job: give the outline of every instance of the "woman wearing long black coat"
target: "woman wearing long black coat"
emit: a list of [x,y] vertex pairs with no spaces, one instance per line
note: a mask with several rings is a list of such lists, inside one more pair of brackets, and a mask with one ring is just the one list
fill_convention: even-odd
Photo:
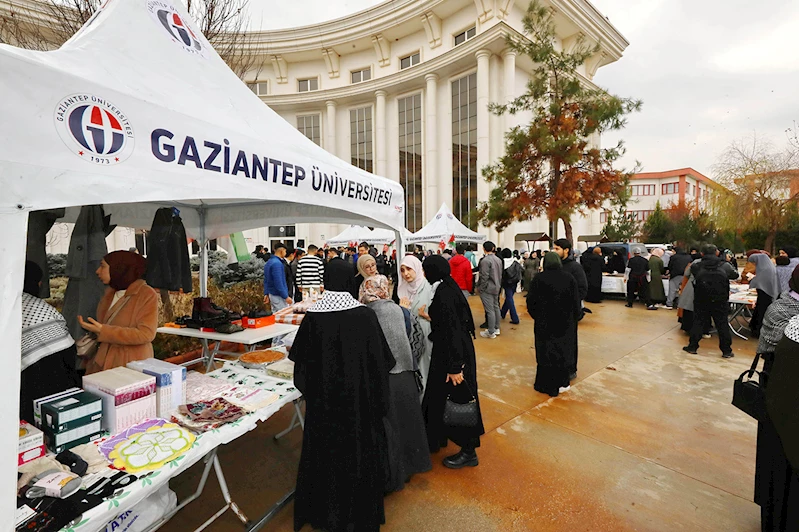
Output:
[[601,249],[599,246],[593,248],[586,253],[582,255],[580,261],[585,271],[588,284],[588,290],[585,301],[592,303],[600,303],[602,300],[602,275],[605,265]]
[[575,361],[577,340],[577,321],[581,312],[581,307],[576,280],[568,273],[562,270],[560,258],[554,253],[547,253],[544,258],[544,271],[533,280],[527,300],[528,312],[535,322],[534,328],[536,357],[538,364],[534,389],[554,397],[569,387],[569,375]]
[[473,341],[475,328],[470,308],[461,290],[451,276],[448,262],[442,257],[434,255],[427,258],[423,264],[425,277],[435,288],[435,294],[428,312],[431,320],[432,331],[430,335],[433,345],[429,374],[422,405],[426,426],[430,452],[434,453],[447,445],[447,441],[451,440],[461,447],[461,451],[444,459],[443,463],[447,468],[457,469],[467,466],[478,466],[478,460],[475,449],[480,446],[480,437],[484,432],[481,414],[477,426],[469,428],[456,428],[445,426],[444,413],[447,397],[451,394],[454,402],[465,402],[473,396],[479,408],[478,387],[476,375],[476,362]]

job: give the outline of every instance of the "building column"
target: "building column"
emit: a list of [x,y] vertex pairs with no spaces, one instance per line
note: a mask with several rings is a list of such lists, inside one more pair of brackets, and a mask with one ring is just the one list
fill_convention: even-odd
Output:
[[[482,176],[482,171],[489,163],[489,152],[490,148],[489,125],[490,116],[488,107],[489,103],[489,73],[491,52],[483,49],[476,52],[477,64],[477,170],[478,174],[477,183],[477,202],[487,201],[489,196],[489,184]],[[496,231],[490,230],[479,224],[478,231],[491,237],[492,231],[496,236]]]
[[[504,103],[508,103],[514,99],[515,95],[515,87],[516,51],[509,49],[505,49],[502,54],[503,64],[503,81]],[[506,132],[515,125],[517,118],[507,112],[504,116],[504,122],[503,126]],[[503,142],[503,150],[504,148],[504,140]]]
[[386,107],[386,100],[387,92],[384,90],[378,90],[374,93],[376,98],[375,113],[376,149],[376,160],[375,173],[382,177],[386,177],[387,173],[387,148]]
[[[337,106],[336,102],[332,100],[326,101],[327,115],[325,126],[325,150],[337,157],[338,155],[336,128],[336,122]],[[326,238],[334,237],[339,233],[337,224],[328,224],[324,233]],[[323,242],[318,245],[323,245]]]
[[424,187],[425,223],[433,219],[442,202],[451,203],[451,199],[443,195],[446,188],[445,178],[436,171],[438,163],[437,144],[438,137],[437,120],[437,84],[439,77],[436,73],[425,74],[426,85],[425,98],[425,136],[424,140],[425,166]]

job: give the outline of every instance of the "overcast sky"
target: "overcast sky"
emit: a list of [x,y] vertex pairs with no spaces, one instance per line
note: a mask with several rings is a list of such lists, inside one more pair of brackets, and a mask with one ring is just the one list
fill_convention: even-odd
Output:
[[[639,160],[645,171],[660,171],[690,166],[712,177],[712,167],[719,154],[731,141],[751,136],[754,132],[781,147],[786,142],[785,130],[799,117],[799,32],[799,2],[787,0],[645,0],[592,0],[630,43],[621,60],[599,70],[594,80],[614,94],[643,99],[643,111],[630,117],[627,129],[605,135],[604,145],[610,145],[620,138],[625,140],[629,152],[621,164],[631,168]],[[378,4],[383,0],[293,0],[289,2],[251,0],[253,26],[272,29],[311,24],[338,17]]]

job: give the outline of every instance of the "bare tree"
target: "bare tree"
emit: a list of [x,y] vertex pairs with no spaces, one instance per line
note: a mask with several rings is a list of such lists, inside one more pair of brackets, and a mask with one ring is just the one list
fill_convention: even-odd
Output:
[[[23,48],[37,50],[50,50],[58,48],[80,29],[102,4],[102,0],[8,0],[0,0],[0,41]],[[239,77],[243,77],[256,64],[257,58],[253,51],[252,35],[246,31],[249,24],[248,0],[188,0],[187,7],[190,15],[195,21],[199,29],[221,57]]]
[[754,135],[750,138],[736,141],[726,148],[714,166],[715,179],[726,187],[726,191],[717,193],[716,201],[718,222],[721,228],[734,230],[740,233],[742,228],[763,230],[768,234],[763,248],[773,253],[777,231],[788,225],[788,219],[799,198],[799,191],[794,184],[799,177],[799,171],[794,170],[799,158],[795,149],[790,145],[783,149],[777,149],[770,143]]

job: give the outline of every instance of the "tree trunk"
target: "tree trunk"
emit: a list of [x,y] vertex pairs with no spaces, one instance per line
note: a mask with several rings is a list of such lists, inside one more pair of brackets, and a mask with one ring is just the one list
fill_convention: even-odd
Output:
[[550,237],[552,241],[558,239],[558,219],[552,220],[551,219],[548,221],[549,227],[549,237]]
[[164,318],[165,322],[169,322],[173,321],[174,317],[174,311],[168,290],[164,289],[159,290],[162,306]]
[[769,252],[773,256],[775,256],[775,251],[774,247],[776,238],[777,229],[771,228],[768,233],[764,245],[764,249]]
[[573,232],[572,226],[568,218],[559,218],[564,223],[565,231],[565,238],[569,240],[574,247]]

